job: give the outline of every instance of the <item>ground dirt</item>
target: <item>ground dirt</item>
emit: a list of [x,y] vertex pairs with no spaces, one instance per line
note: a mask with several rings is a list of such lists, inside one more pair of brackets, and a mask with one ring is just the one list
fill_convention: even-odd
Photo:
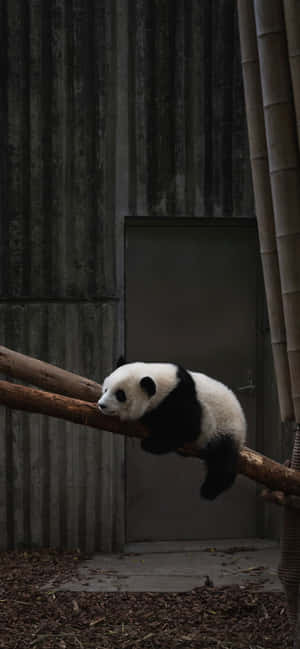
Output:
[[[287,619],[285,597],[279,592],[258,592],[253,585],[216,588],[208,585],[188,592],[178,593],[111,593],[67,592],[55,590],[61,581],[74,576],[82,558],[79,553],[64,553],[52,551],[35,552],[10,552],[0,553],[0,649],[109,649],[119,648],[140,649],[287,649],[292,647],[292,640]],[[50,591],[40,590],[49,580],[53,584]]]

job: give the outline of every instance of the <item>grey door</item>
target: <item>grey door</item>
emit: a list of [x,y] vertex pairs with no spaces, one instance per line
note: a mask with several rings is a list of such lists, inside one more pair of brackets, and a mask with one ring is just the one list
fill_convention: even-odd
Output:
[[[180,221],[179,225],[129,223],[127,227],[126,250],[126,351],[128,360],[163,361],[179,362],[188,369],[201,371],[225,382],[237,393],[245,410],[248,423],[248,445],[255,448],[258,434],[256,422],[259,414],[255,387],[239,391],[240,387],[256,385],[259,380],[261,358],[259,327],[261,314],[262,288],[256,231],[251,222],[239,225],[194,225]],[[257,535],[256,489],[254,483],[240,476],[233,488],[212,503],[201,500],[199,494],[200,483],[203,477],[202,463],[196,459],[181,458],[175,454],[159,457],[151,456],[140,450],[139,440],[129,439],[126,451],[127,541],[249,537]]]

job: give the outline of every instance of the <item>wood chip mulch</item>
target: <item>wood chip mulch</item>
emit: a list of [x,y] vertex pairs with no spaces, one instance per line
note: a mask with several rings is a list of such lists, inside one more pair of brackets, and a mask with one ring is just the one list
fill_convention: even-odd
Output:
[[245,587],[236,586],[223,588],[203,587],[184,593],[98,593],[41,591],[41,587],[56,576],[55,585],[75,574],[81,557],[76,553],[61,553],[53,551],[0,553],[0,649],[155,649],[291,649],[292,640],[287,619],[285,597],[280,593],[258,593],[253,586]]

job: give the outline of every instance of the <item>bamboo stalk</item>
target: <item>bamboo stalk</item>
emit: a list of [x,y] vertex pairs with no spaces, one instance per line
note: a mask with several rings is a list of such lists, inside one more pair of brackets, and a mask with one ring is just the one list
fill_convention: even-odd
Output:
[[238,0],[238,11],[242,66],[248,130],[250,155],[260,247],[270,327],[271,339],[278,393],[281,418],[283,422],[294,419],[294,409],[291,394],[291,387],[287,353],[286,335],[281,292],[281,286],[274,223],[273,207],[269,171],[262,96],[253,5],[252,0]]
[[290,75],[282,4],[281,0],[254,0],[257,37],[267,143],[278,255],[283,299],[283,306],[288,346],[288,353],[292,390],[296,421],[300,423],[300,329],[298,325],[300,314],[300,185],[300,164]]
[[[102,414],[95,404],[72,398],[0,380],[0,403],[14,409],[51,416],[99,429],[106,430],[116,434],[145,438],[148,434],[146,429],[140,422],[132,423],[125,423],[114,417],[109,417]],[[263,455],[245,447],[240,451],[239,464],[239,471],[248,477],[274,490],[279,490],[300,496],[300,473],[278,463]],[[185,456],[198,457],[200,452],[195,446],[188,445],[179,451]]]
[[97,401],[101,393],[101,385],[91,380],[53,365],[28,356],[9,349],[0,345],[0,372],[8,376],[26,381],[54,393],[61,394],[91,402]]
[[[300,227],[299,219],[300,209],[300,163],[288,56],[282,0],[254,0],[254,5],[263,101],[267,144],[276,234],[287,341],[292,393],[296,421],[300,423],[300,330],[299,326],[300,308]],[[284,506],[281,542],[281,560],[279,568],[279,575],[286,591],[290,619],[295,629],[294,649],[300,649],[300,512]],[[300,431],[297,430],[291,464],[293,469],[300,470]]]
[[300,147],[300,9],[299,0],[284,0],[284,7],[285,21],[287,37],[290,69],[293,88],[293,94],[296,117],[297,132],[298,138],[298,147]]

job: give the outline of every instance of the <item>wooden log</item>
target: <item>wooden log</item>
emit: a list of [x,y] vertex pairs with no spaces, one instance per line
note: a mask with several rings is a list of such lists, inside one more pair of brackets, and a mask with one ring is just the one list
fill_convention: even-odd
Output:
[[72,397],[91,402],[97,401],[101,393],[101,385],[91,380],[53,365],[11,350],[3,346],[0,346],[0,372],[8,376],[19,379],[40,387],[53,393],[61,394]]
[[38,389],[29,387],[0,380],[0,403],[13,409],[42,414],[74,422],[75,423],[100,429],[104,429],[114,433],[137,436],[142,438],[147,436],[147,431],[140,425],[128,425],[123,423],[116,417],[109,417],[102,414],[95,403],[88,402],[66,396],[43,391]]
[[[37,389],[11,383],[4,381],[0,381],[0,403],[14,409],[39,413],[71,421],[80,424],[106,430],[114,433],[142,438],[147,437],[147,430],[140,422],[132,423],[121,422],[118,418],[105,416],[98,409],[96,403],[91,403],[60,395],[46,392]],[[300,496],[300,473],[276,462],[267,457],[244,446],[240,453],[239,462],[239,471],[248,477],[272,489]],[[186,446],[180,450],[182,455],[195,457],[199,456],[199,451],[193,446]]]
[[294,509],[300,510],[300,498],[292,494],[288,495],[281,491],[273,491],[267,488],[262,491],[260,495],[262,499],[268,502],[282,506],[285,506]]

